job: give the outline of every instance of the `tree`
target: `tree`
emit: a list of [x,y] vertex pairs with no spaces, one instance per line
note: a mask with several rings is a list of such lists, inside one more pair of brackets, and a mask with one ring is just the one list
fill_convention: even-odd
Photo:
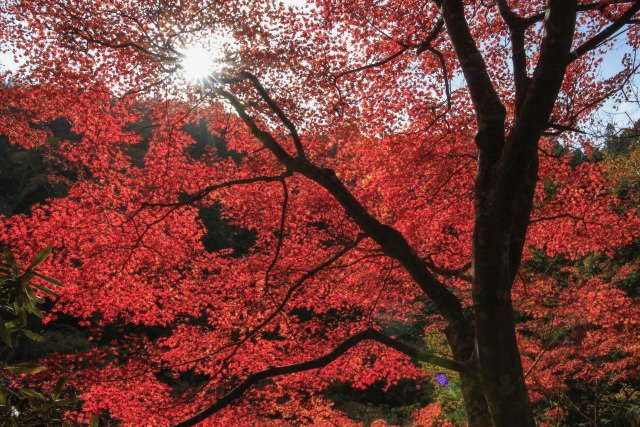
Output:
[[[597,72],[603,53],[623,32],[629,51],[638,47],[637,2],[620,0],[591,2],[573,0],[469,2],[458,0],[412,1],[318,1],[302,11],[276,1],[122,2],[15,0],[4,6],[4,45],[19,50],[27,62],[2,91],[3,120],[0,130],[15,144],[31,147],[44,143],[47,123],[64,115],[81,141],[63,140],[54,148],[79,175],[66,197],[32,208],[30,215],[5,218],[1,237],[27,256],[34,245],[51,244],[59,251],[49,273],[67,282],[57,310],[99,326],[117,323],[167,329],[150,340],[148,331],[123,336],[90,355],[61,358],[60,363],[77,365],[78,377],[102,380],[81,394],[88,412],[104,409],[124,422],[191,425],[217,414],[216,423],[229,423],[254,404],[261,416],[346,422],[316,393],[336,378],[364,386],[384,377],[389,382],[422,374],[405,356],[458,372],[469,426],[531,426],[535,423],[520,350],[529,348],[526,335],[518,337],[514,309],[536,313],[555,298],[541,292],[542,281],[527,295],[522,266],[536,251],[575,258],[590,252],[609,254],[638,237],[637,211],[614,209],[620,202],[595,164],[571,165],[568,156],[552,155],[555,144],[578,145],[587,141],[579,127],[604,101],[632,82],[638,66],[626,55],[618,75],[603,81]],[[222,218],[256,238],[243,250],[204,250],[202,209],[219,206]],[[417,349],[421,331],[393,338],[396,322],[412,323],[420,318],[445,332],[450,358]],[[214,43],[221,52],[205,78],[189,84],[183,77],[192,51],[211,55]],[[214,144],[197,157],[185,125],[204,119]],[[619,347],[639,324],[623,323],[609,352],[623,351],[628,372],[637,366],[639,349]],[[191,375],[202,393],[173,396],[171,382]],[[130,147],[148,146],[142,162],[132,163]],[[275,410],[255,401],[255,396],[280,402]],[[322,368],[313,384],[301,373]],[[603,283],[595,295],[608,295],[613,286]],[[125,390],[109,377],[136,385]],[[108,361],[100,366],[86,362],[92,357]],[[526,355],[525,364],[537,365],[536,356]],[[635,310],[637,302],[615,292]],[[601,312],[589,322],[600,325]],[[243,404],[227,407],[243,395]]]

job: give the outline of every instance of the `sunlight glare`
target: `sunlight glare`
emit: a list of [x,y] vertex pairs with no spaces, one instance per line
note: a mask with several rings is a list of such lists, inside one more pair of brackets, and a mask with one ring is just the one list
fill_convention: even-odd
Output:
[[182,52],[183,56],[181,63],[182,68],[185,79],[190,82],[199,83],[205,82],[215,69],[216,65],[216,61],[212,53],[200,45],[195,44],[189,47]]

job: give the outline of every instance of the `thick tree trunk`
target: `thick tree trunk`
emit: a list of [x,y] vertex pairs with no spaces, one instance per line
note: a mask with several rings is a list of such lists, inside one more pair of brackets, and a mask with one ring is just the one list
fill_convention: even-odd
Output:
[[481,373],[492,422],[494,427],[535,427],[535,422],[523,376],[519,355],[508,328],[503,328],[502,333],[495,333],[496,337],[492,340],[503,345],[501,354],[497,357],[495,353],[488,354],[488,351],[480,355]]
[[492,422],[485,396],[481,386],[480,380],[476,371],[476,375],[472,375],[463,373],[460,376],[462,390],[467,420],[469,427],[492,427]]
[[445,331],[449,345],[453,353],[454,360],[463,364],[469,367],[468,371],[460,373],[460,380],[462,387],[462,395],[464,399],[464,405],[467,416],[467,421],[470,427],[489,427],[492,425],[486,398],[481,383],[474,352],[475,343],[473,337],[473,328],[470,322],[464,320],[449,325]]
[[471,427],[488,427],[492,426],[491,419],[484,392],[481,383],[474,352],[475,343],[473,336],[473,329],[469,321],[462,321],[456,324],[451,325],[447,328],[446,333],[448,342],[452,350],[455,360],[466,365],[470,368],[467,372],[461,372],[460,377],[463,396],[468,425]]
[[536,425],[525,383],[515,329],[511,291],[520,260],[534,193],[537,173],[537,157],[534,153],[527,165],[522,165],[521,180],[508,183],[507,190],[502,186],[501,171],[498,163],[491,158],[480,158],[476,190],[474,235],[473,240],[473,276],[474,330],[478,367],[483,391],[488,405],[493,427],[532,427]]
[[517,343],[510,292],[509,273],[509,253],[505,252],[488,257],[492,244],[476,247],[478,251],[486,250],[485,254],[478,254],[477,258],[473,296],[474,302],[476,349],[482,385],[494,427],[527,427],[535,425],[530,402],[526,387]]
[[510,300],[497,297],[489,304],[485,299],[482,304],[484,308],[478,311],[476,326],[479,372],[482,379],[482,385],[489,409],[494,427],[534,427],[535,423],[530,401],[526,387],[516,337],[511,305]]

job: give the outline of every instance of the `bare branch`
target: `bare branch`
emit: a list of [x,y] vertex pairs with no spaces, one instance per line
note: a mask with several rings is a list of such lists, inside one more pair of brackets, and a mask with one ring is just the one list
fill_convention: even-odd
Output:
[[455,277],[472,284],[473,279],[472,275],[467,272],[471,266],[471,262],[458,269],[451,269],[437,266],[433,262],[429,261],[425,261],[428,268],[435,273],[441,276],[450,277]]
[[[280,162],[286,166],[295,164],[297,163],[296,159],[287,152],[269,132],[264,131],[260,128],[252,117],[248,114],[244,105],[235,95],[219,87],[212,87],[214,93],[221,96],[227,100],[236,111],[254,137],[264,144],[264,146],[272,152]],[[222,82],[227,83],[227,81]]]
[[355,73],[384,65],[392,61],[400,56],[412,47],[410,46],[404,46],[398,51],[386,58],[357,68],[344,71],[334,76],[334,79],[339,79],[344,76],[350,74]]
[[549,0],[549,18],[545,22],[545,31],[547,35],[543,39],[539,60],[534,73],[532,81],[513,130],[509,136],[510,144],[505,163],[510,162],[515,171],[522,169],[523,165],[510,155],[518,155],[527,151],[530,156],[534,151],[541,132],[547,124],[563,80],[566,69],[566,63],[570,50],[576,23],[576,0]]
[[499,193],[503,195],[501,209],[513,215],[513,226],[510,232],[509,254],[510,262],[509,271],[510,277],[508,282],[512,285],[520,265],[537,180],[538,160],[538,142],[548,123],[565,75],[567,61],[570,51],[576,24],[577,0],[547,0],[548,12],[545,21],[545,36],[541,44],[540,57],[515,121],[513,128],[509,134],[500,159],[501,176],[497,184]]
[[204,198],[213,191],[238,185],[245,185],[260,182],[275,182],[282,181],[293,174],[289,171],[288,171],[276,176],[260,176],[229,181],[212,185],[207,187],[200,191],[192,195],[188,196],[185,200],[178,202],[159,203],[151,202],[143,202],[141,207],[180,207],[189,205]]
[[506,24],[510,27],[521,26],[523,23],[523,18],[515,13],[509,6],[507,0],[496,0],[497,5],[500,13],[502,17]]
[[445,112],[437,117],[436,120],[443,116],[451,109],[451,90],[445,58],[441,51],[432,46],[433,41],[437,38],[444,26],[444,21],[441,17],[435,26],[427,37],[418,47],[416,51],[416,55],[420,55],[422,52],[427,51],[435,55],[438,59],[440,63],[443,75],[444,85],[445,83],[445,92],[447,100],[447,107]]
[[282,206],[278,240],[275,253],[272,261],[268,267],[265,273],[265,292],[269,292],[269,282],[270,274],[277,262],[282,248],[285,233],[286,219],[286,214],[289,196],[288,188],[284,179],[282,179],[281,182],[283,189],[283,201]]
[[640,1],[635,1],[625,13],[624,13],[609,26],[575,49],[571,54],[569,61],[571,63],[586,53],[596,48],[614,34],[625,25],[631,22],[636,13],[640,10]]
[[253,86],[261,97],[269,107],[276,115],[289,131],[295,145],[298,156],[304,159],[305,155],[302,143],[296,127],[276,102],[272,99],[267,91],[256,76],[247,71],[244,71],[239,74],[237,78],[216,78],[215,80],[221,83],[229,84],[232,83],[237,83],[244,80],[248,80]]
[[539,222],[559,219],[564,218],[569,218],[575,221],[580,221],[584,222],[586,220],[582,217],[577,216],[567,213],[562,213],[564,214],[559,214],[550,216],[534,218],[531,219],[530,223],[533,224]]
[[[477,116],[478,126],[478,134],[477,143],[484,148],[489,144],[494,144],[497,140],[501,146],[504,133],[504,120],[506,111],[495,89],[488,73],[486,64],[474,40],[464,13],[464,6],[462,0],[435,0],[436,4],[440,8],[446,27],[467,82]],[[488,135],[492,128],[501,133],[498,135]]]
[[447,107],[446,111],[449,111],[451,108],[451,87],[448,75],[447,67],[445,58],[441,51],[436,49],[429,45],[425,47],[425,49],[436,56],[440,62],[445,88]]

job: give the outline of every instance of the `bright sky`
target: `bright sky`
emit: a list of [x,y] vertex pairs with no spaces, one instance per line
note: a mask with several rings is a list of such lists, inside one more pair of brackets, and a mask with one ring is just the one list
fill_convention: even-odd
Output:
[[15,71],[17,68],[18,64],[13,60],[13,56],[7,53],[1,53],[0,51],[0,71],[6,71],[4,70]]
[[[640,105],[632,99],[625,101],[616,104],[613,99],[608,99],[600,109],[599,114],[603,121],[612,121],[620,126],[630,126],[636,121],[640,119]],[[608,51],[605,55],[601,71],[605,78],[612,76],[621,69],[621,60],[625,54],[633,55],[632,51],[621,37],[618,42],[614,45],[614,48]],[[637,74],[632,80],[632,87],[638,88],[640,83],[640,79]],[[639,57],[636,61],[640,61]]]

